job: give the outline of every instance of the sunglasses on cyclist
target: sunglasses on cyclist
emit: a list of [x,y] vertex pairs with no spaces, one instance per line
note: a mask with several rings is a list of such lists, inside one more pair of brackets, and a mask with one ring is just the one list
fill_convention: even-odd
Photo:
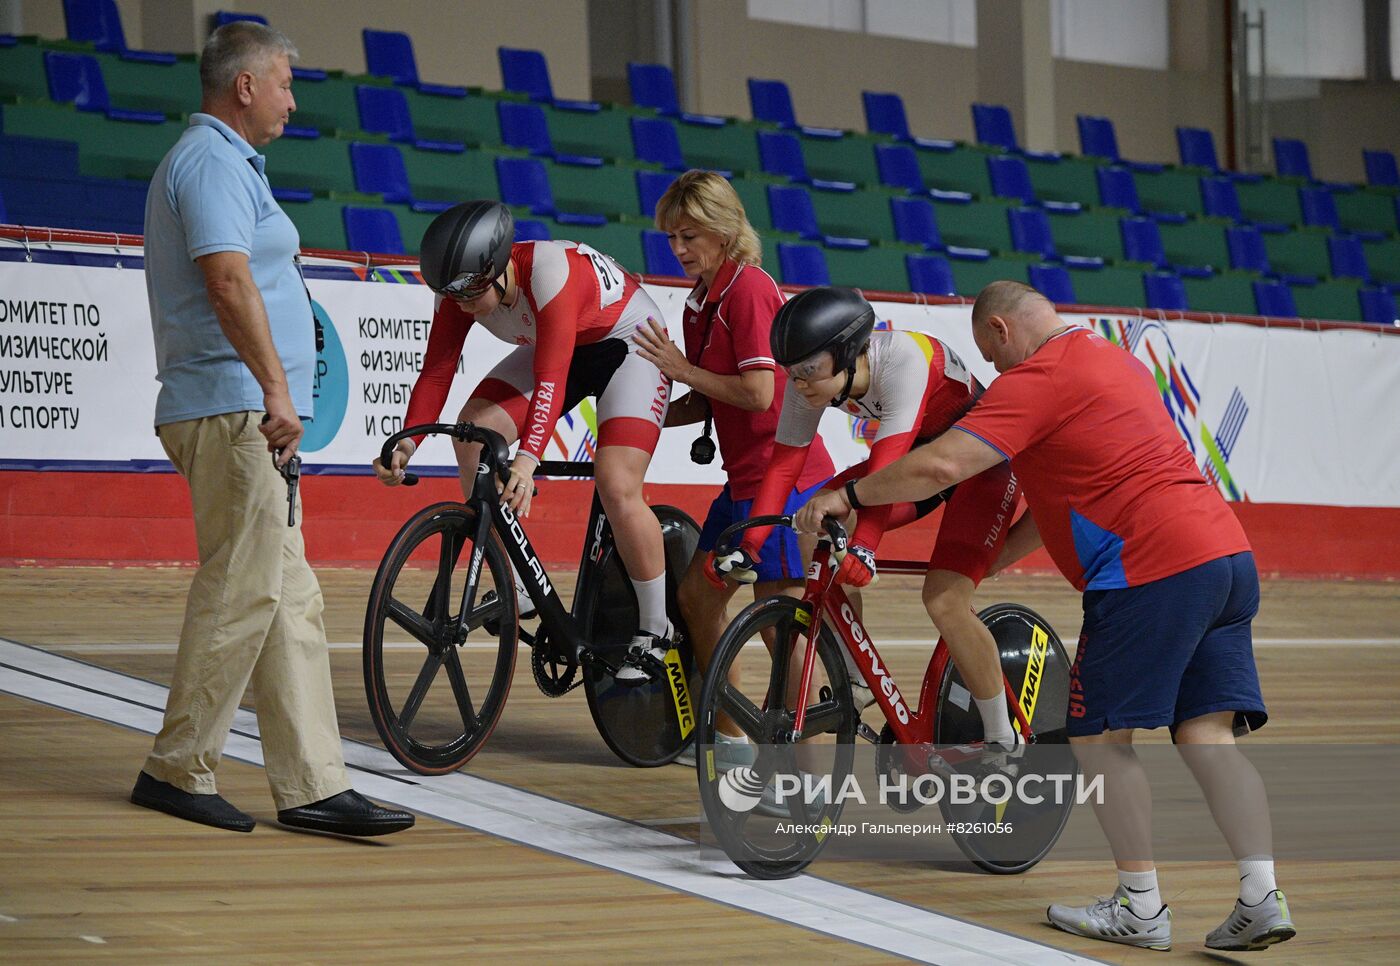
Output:
[[833,370],[831,353],[827,352],[819,352],[818,354],[786,367],[785,370],[790,379],[808,383],[830,378],[835,374]]
[[442,288],[441,294],[449,298],[464,301],[475,301],[497,284],[498,275],[488,275],[484,273],[463,273]]

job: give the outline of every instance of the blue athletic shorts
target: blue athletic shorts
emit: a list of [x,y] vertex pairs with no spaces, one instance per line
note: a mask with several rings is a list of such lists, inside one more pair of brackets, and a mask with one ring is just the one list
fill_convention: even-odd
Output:
[[1083,599],[1084,625],[1071,674],[1068,731],[1071,736],[1097,735],[1107,730],[1170,726],[1217,711],[1236,711],[1235,729],[1255,730],[1268,721],[1252,651],[1251,622],[1259,606],[1259,584],[1252,553],[1245,552],[1213,560],[1183,572],[1136,587],[1085,592]]
[[[774,527],[762,546],[756,571],[760,582],[803,578],[806,571],[795,533],[789,527]],[[727,483],[711,506],[699,536],[697,549],[702,552],[712,551],[721,533],[732,524],[748,519],[753,500],[736,501],[732,499],[730,489]],[[804,491],[792,490],[782,513],[793,516],[825,484],[825,480]]]

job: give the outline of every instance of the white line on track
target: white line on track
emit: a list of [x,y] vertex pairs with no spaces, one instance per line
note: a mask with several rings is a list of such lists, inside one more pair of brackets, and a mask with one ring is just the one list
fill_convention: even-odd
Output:
[[[1254,647],[1321,647],[1328,648],[1400,646],[1400,638],[1254,638]],[[44,645],[45,650],[61,653],[162,653],[175,651],[178,645],[173,642],[151,642],[147,643],[73,643]],[[932,639],[876,639],[875,643],[878,649],[895,648],[932,647]],[[362,641],[328,643],[329,649],[334,651],[362,649]],[[484,642],[469,642],[460,646],[467,650],[496,650],[497,644]],[[384,644],[386,650],[409,650],[422,648],[419,644],[412,642]],[[759,647],[758,642],[750,642],[749,647]]]
[[[409,773],[380,748],[344,740],[343,747],[356,789],[377,799],[461,826],[830,936],[917,961],[954,966],[991,966],[995,964],[1070,964],[1102,962],[809,875],[776,881],[747,880],[717,851],[641,825],[463,773],[429,778]],[[153,735],[159,729],[167,690],[156,684],[0,638],[0,691]],[[262,752],[254,714],[240,708],[224,751],[227,756],[262,766]]]

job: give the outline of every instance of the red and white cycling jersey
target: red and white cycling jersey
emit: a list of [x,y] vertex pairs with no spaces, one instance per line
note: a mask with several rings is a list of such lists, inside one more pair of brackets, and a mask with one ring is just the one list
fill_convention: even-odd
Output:
[[[848,413],[880,422],[868,460],[853,469],[860,477],[872,473],[907,453],[917,440],[927,440],[944,432],[970,409],[981,388],[956,353],[940,341],[920,331],[882,331],[872,334],[866,354],[870,376],[870,387],[860,399],[848,399],[841,408]],[[780,513],[827,407],[815,407],[799,392],[789,391],[784,396],[771,465],[751,511],[754,516]],[[874,550],[882,538],[894,505],[872,506],[860,511],[852,543]],[[743,545],[753,554],[767,531],[757,528],[747,534]],[[828,485],[843,483],[854,474],[849,469]]]
[[[629,354],[635,350],[630,336],[646,318],[663,318],[653,299],[610,257],[583,244],[566,241],[515,242],[510,255],[519,294],[513,306],[500,305],[484,317],[474,318],[451,300],[438,296],[422,370],[411,394],[405,425],[436,421],[441,416],[466,336],[477,321],[504,342],[532,347],[533,391],[525,394],[531,402],[521,429],[521,451],[540,461],[562,411],[571,359],[576,348],[614,338],[626,342]],[[664,416],[667,384],[661,387],[661,410]],[[654,412],[632,414],[652,421]],[[652,398],[658,392],[654,383],[649,388]]]

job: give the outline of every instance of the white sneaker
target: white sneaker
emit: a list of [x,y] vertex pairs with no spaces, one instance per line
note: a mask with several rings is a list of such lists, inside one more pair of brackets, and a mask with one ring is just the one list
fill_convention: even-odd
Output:
[[614,680],[624,685],[635,686],[642,684],[652,679],[654,668],[664,667],[665,658],[671,647],[671,641],[666,637],[642,633],[634,636],[623,663],[614,676]]
[[[752,765],[756,758],[756,752],[746,735],[732,736],[716,731],[714,749],[715,771],[726,772],[738,767]],[[676,757],[675,762],[690,767],[696,767],[697,763],[696,745],[693,741]]]
[[1254,906],[1245,906],[1238,899],[1230,916],[1218,927],[1207,935],[1205,942],[1207,948],[1230,951],[1258,951],[1296,936],[1296,929],[1291,919],[1285,897],[1280,890],[1274,890]]
[[1100,899],[1087,907],[1074,907],[1056,904],[1047,907],[1047,919],[1052,926],[1078,936],[1157,950],[1169,950],[1171,945],[1171,913],[1165,903],[1152,918],[1141,918],[1131,911],[1129,897],[1121,884],[1109,898]]

